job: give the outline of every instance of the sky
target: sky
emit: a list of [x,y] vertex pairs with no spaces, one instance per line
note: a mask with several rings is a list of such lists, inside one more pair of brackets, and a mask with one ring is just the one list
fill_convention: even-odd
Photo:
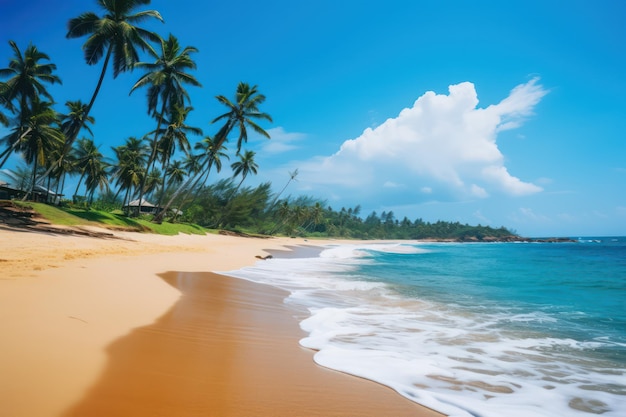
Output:
[[[220,127],[210,122],[226,109],[215,100],[216,94],[232,97],[240,80],[256,86],[267,98],[260,109],[272,115],[273,123],[262,123],[272,139],[251,136],[244,149],[255,151],[259,172],[245,181],[250,187],[269,180],[278,192],[297,168],[298,175],[285,192],[287,196],[309,195],[323,200],[334,209],[361,207],[361,216],[392,211],[397,219],[441,220],[508,228],[524,236],[626,236],[626,2],[619,0],[433,1],[411,0],[321,0],[306,2],[281,0],[224,2],[181,0],[153,0],[145,9],[158,9],[166,23],[146,22],[144,26],[166,37],[172,32],[182,45],[198,47],[196,77],[204,87],[188,89],[194,109],[187,121],[212,136]],[[90,100],[101,67],[86,65],[81,48],[85,39],[65,39],[67,20],[89,10],[102,14],[93,0],[0,0],[0,67],[6,67],[12,54],[7,41],[14,40],[23,51],[30,41],[54,61],[64,85],[49,87],[61,111],[66,100]],[[147,115],[145,91],[128,92],[142,73],[138,70],[113,78],[110,71],[90,115],[95,116],[94,139],[104,154],[112,157],[111,149],[130,136],[141,137],[156,126]],[[227,145],[234,163],[235,141]],[[221,176],[231,175],[227,162]]]

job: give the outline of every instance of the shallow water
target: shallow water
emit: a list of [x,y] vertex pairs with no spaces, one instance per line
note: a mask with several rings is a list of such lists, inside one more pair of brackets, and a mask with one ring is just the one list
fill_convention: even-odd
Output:
[[626,412],[626,238],[592,238],[573,243],[501,243],[479,244],[429,243],[350,245],[330,247],[315,257],[296,259],[276,258],[227,274],[288,289],[291,294],[285,302],[308,313],[300,326],[310,335],[301,341],[301,345],[317,350],[315,360],[321,365],[376,381],[389,386],[408,398],[452,416],[547,416],[623,416]]

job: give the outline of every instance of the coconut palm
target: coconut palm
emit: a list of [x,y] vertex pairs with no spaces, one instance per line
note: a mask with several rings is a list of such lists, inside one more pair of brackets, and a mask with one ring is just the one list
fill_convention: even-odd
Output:
[[182,184],[183,181],[187,175],[187,171],[184,169],[182,161],[175,161],[170,164],[168,168],[167,177],[169,178],[168,182],[168,186],[174,186]]
[[52,159],[47,170],[43,176],[47,176],[60,165],[64,163],[63,160],[71,154],[72,146],[76,137],[82,129],[87,130],[93,137],[93,133],[87,123],[91,124],[95,123],[95,119],[86,113],[87,107],[81,100],[65,102],[70,113],[61,115],[61,129],[65,136],[65,143],[62,150],[56,154],[56,159]]
[[0,125],[3,126],[8,127],[10,123],[9,117],[4,113],[3,108],[8,110],[10,107],[10,102],[4,97],[6,89],[6,83],[0,81]]
[[12,102],[17,100],[18,104],[18,112],[23,111],[28,106],[39,100],[43,96],[52,103],[53,99],[42,83],[48,83],[50,84],[61,83],[60,77],[52,73],[56,70],[56,65],[52,63],[42,63],[39,61],[50,60],[48,55],[40,51],[33,44],[29,44],[25,50],[23,56],[15,42],[11,40],[9,43],[14,53],[14,57],[10,61],[8,68],[0,69],[0,77],[6,78],[11,77],[5,82],[4,82],[0,91],[3,98],[4,105],[10,109],[14,109]]
[[[190,107],[183,107],[179,105],[175,105],[171,108],[170,121],[166,121],[166,126],[163,130],[158,145],[162,161],[162,168],[164,172],[163,180],[163,184],[167,183],[167,177],[171,157],[175,154],[177,148],[185,152],[185,154],[189,154],[190,146],[187,134],[202,135],[201,129],[187,125],[186,120],[188,114],[194,108]],[[161,205],[163,199],[165,188],[164,187],[158,201],[158,205]]]
[[75,169],[75,160],[72,152],[64,152],[64,145],[55,150],[50,157],[50,161],[52,165],[51,170],[50,177],[53,177],[56,181],[56,185],[55,194],[64,193],[65,184],[65,180],[68,173],[72,173]]
[[154,50],[149,51],[156,60],[154,63],[140,62],[134,65],[147,71],[133,86],[130,93],[141,87],[148,86],[147,96],[148,102],[148,113],[163,118],[169,106],[176,105],[182,106],[190,100],[184,85],[201,86],[195,77],[184,71],[196,69],[196,64],[191,57],[192,53],[198,52],[197,48],[190,46],[181,48],[177,38],[170,34],[167,40],[160,40],[161,51],[159,56]]
[[162,173],[157,169],[153,169],[147,174],[145,182],[145,194],[151,199],[152,194],[156,192],[159,188],[162,188],[163,182]]
[[[100,16],[93,12],[86,12],[75,18],[69,20],[67,27],[68,31],[65,37],[70,38],[88,37],[83,45],[84,57],[88,65],[95,65],[104,57],[101,73],[95,89],[84,113],[84,121],[87,119],[102,85],[109,63],[112,57],[113,77],[115,78],[122,72],[132,70],[139,59],[139,50],[154,52],[149,42],[160,42],[160,37],[155,33],[135,25],[151,18],[164,21],[157,10],[135,11],[140,6],[150,4],[150,0],[96,0],[104,15]],[[68,139],[71,144],[76,137]]]
[[203,174],[199,177],[199,184],[205,184],[206,180],[208,177],[213,166],[215,166],[217,172],[220,173],[222,166],[222,158],[230,159],[226,153],[226,149],[223,145],[219,146],[216,141],[209,136],[205,136],[205,138],[195,144],[193,148],[200,151],[198,156],[204,169],[202,170]]
[[124,206],[130,199],[133,187],[138,187],[144,175],[146,163],[148,156],[149,148],[142,139],[138,139],[134,137],[129,137],[123,145],[113,148],[116,155],[117,162],[113,173],[118,189],[118,194],[125,190],[126,193],[123,201]]
[[[204,187],[211,171],[212,167],[215,166],[218,173],[222,170],[222,158],[229,159],[224,147],[220,150],[215,147],[215,143],[211,137],[207,136],[203,139],[194,145],[194,149],[199,150],[201,153],[193,155],[191,154],[187,156],[183,164],[183,168],[191,175],[184,186],[178,188],[185,190],[185,194],[181,199],[182,201],[179,208],[181,211],[184,204],[192,204],[198,196],[198,187]],[[187,202],[187,198],[194,190],[197,191],[190,202]]]
[[98,188],[101,193],[109,190],[109,176],[108,171],[109,165],[101,158],[91,165],[86,178],[85,183],[88,199],[88,205],[90,206],[93,202],[95,192]]
[[235,194],[249,173],[252,173],[256,175],[258,171],[258,165],[254,160],[256,153],[253,151],[245,151],[243,155],[239,155],[240,160],[235,162],[231,166],[233,173],[233,177],[241,176],[242,178],[235,191]]
[[[29,124],[33,123],[33,117],[36,113],[52,111],[44,108],[50,105],[36,107],[42,96],[52,102],[52,97],[45,88],[44,83],[52,84],[61,83],[60,78],[53,73],[57,66],[52,63],[43,63],[44,60],[50,60],[48,55],[38,50],[34,45],[30,44],[22,54],[15,41],[8,41],[14,53],[7,68],[0,69],[0,77],[9,79],[0,84],[0,99],[2,105],[17,115],[17,129],[3,139],[7,147],[0,155],[0,168],[5,164],[9,157],[21,144],[24,137],[30,133]],[[51,114],[39,115],[36,123],[40,123]],[[2,122],[9,122],[8,117],[2,116]]]
[[256,123],[256,120],[266,120],[272,122],[272,118],[269,114],[261,112],[258,107],[265,101],[265,96],[259,93],[256,85],[251,87],[246,83],[240,82],[237,88],[234,102],[221,95],[215,96],[218,101],[228,107],[229,111],[215,118],[212,123],[225,119],[225,123],[215,135],[218,149],[228,140],[227,138],[231,131],[235,128],[239,129],[239,134],[237,142],[237,154],[239,154],[243,143],[248,141],[248,127],[265,137],[269,139],[270,135]]
[[[80,176],[74,195],[76,197],[84,179],[91,176],[95,178],[98,177],[99,173],[102,169],[103,159],[104,157],[92,139],[86,138],[81,138],[76,142],[76,146],[74,150],[74,156],[76,163],[76,170],[80,175]],[[89,186],[87,186],[87,195],[90,190]]]
[[[162,133],[161,128],[168,110],[177,119],[182,118],[182,122],[191,109],[184,106],[189,102],[189,96],[184,85],[201,86],[195,77],[185,72],[196,68],[196,64],[190,56],[197,51],[196,47],[189,46],[182,49],[177,39],[171,33],[167,40],[160,40],[161,50],[160,55],[151,50],[151,54],[157,60],[153,63],[140,62],[135,67],[146,69],[146,73],[133,86],[130,93],[141,87],[148,86],[147,96],[148,102],[148,113],[156,117],[157,125],[152,142],[152,151],[148,163],[149,167],[156,161],[158,149],[158,137]],[[141,197],[142,189],[140,189],[140,203]],[[167,171],[165,165],[163,172]]]
[[288,181],[278,194],[277,194],[272,203],[269,207],[269,210],[273,209],[274,207],[277,203],[279,199],[282,194],[287,188],[291,182],[295,180],[299,173],[297,167],[293,172],[289,172],[290,179]]
[[[218,147],[216,142],[207,135],[203,140],[195,144],[194,148],[202,152],[188,160],[188,164],[194,167],[195,171],[195,175],[191,175],[185,183],[178,187],[174,193],[170,197],[168,201],[160,212],[155,216],[154,221],[158,223],[162,221],[164,215],[175,200],[185,189],[187,193],[182,200],[186,200],[188,194],[200,185],[205,183],[213,166],[220,172],[222,165],[221,158],[225,157],[228,158],[224,151],[225,147],[222,146]],[[187,172],[193,172],[188,167]]]
[[49,160],[50,155],[64,143],[64,136],[58,127],[58,115],[51,107],[51,103],[41,101],[33,102],[32,108],[27,110],[20,125],[15,127],[10,134],[2,140],[12,144],[12,148],[22,153],[26,162],[33,165],[33,169],[32,188],[36,183],[38,168],[45,166]]
[[68,110],[67,114],[62,115],[61,126],[63,133],[69,138],[76,138],[81,129],[85,129],[93,137],[93,133],[89,125],[95,123],[95,118],[87,114],[87,105],[80,100],[66,102],[65,104]]

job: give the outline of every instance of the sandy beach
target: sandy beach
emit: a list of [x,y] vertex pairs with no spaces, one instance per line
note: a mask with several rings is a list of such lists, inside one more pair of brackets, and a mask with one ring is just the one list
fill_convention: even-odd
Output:
[[0,229],[0,415],[13,417],[138,416],[435,416],[441,415],[409,401],[392,390],[372,382],[322,368],[313,362],[313,352],[297,345],[304,335],[293,313],[283,303],[286,293],[278,289],[216,274],[250,265],[272,250],[287,250],[298,245],[323,245],[331,242],[281,238],[261,239],[216,235],[179,235],[173,237],[115,231],[114,238],[96,238]]

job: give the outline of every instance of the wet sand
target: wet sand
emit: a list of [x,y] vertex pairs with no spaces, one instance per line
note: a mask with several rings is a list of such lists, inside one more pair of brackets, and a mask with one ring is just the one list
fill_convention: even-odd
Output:
[[[282,303],[286,293],[271,287],[206,272],[230,270],[256,262],[255,257],[303,243],[288,239],[261,240],[221,236],[130,236],[139,240],[118,241],[0,231],[0,265],[5,266],[0,276],[0,414],[15,417],[135,416],[431,416],[440,415],[407,400],[392,390],[372,382],[322,368],[313,362],[313,352],[297,345],[303,335],[291,310]],[[85,251],[81,257],[71,257],[70,252]],[[28,265],[48,265],[29,271]],[[329,242],[307,242],[308,247]]]

